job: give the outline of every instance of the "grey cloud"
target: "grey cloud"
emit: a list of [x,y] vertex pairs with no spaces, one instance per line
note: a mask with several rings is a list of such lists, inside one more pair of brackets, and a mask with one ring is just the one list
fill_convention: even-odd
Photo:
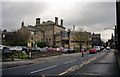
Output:
[[[84,26],[90,28],[92,28],[88,30],[95,31],[99,31],[103,30],[103,28],[109,27],[113,27],[115,23],[115,3],[111,2],[86,2],[80,3],[82,2],[78,2],[76,3],[72,3],[75,4],[71,7],[67,9],[63,7],[60,8],[62,9],[56,9],[58,12],[60,16],[57,17],[62,18],[63,18],[64,22],[64,25],[67,27],[69,27],[73,25]],[[3,2],[3,8],[2,6],[3,12],[3,28],[11,29],[15,27],[15,28],[19,28],[22,20],[25,20],[25,23],[30,24],[34,24],[35,22],[35,18],[39,16],[40,14],[41,16],[45,13],[48,12],[47,14],[49,14],[49,17],[56,17],[50,15],[48,9],[50,8],[49,3],[43,2],[45,3],[41,2],[37,3],[33,2],[17,2],[19,3],[11,2]],[[54,14],[54,10],[52,15],[57,15],[55,14]],[[28,19],[27,21],[24,19]],[[43,17],[42,19],[44,19]]]
[[[71,14],[73,15],[70,15],[67,19],[66,24],[70,25],[72,24],[81,25],[89,27],[94,27],[92,26],[96,27],[97,31],[99,31],[103,29],[103,27],[113,27],[115,23],[115,3],[111,2],[96,2],[98,3],[94,2],[90,2],[86,5],[84,2],[81,6],[80,4],[82,3],[77,3],[75,7],[74,8],[73,12]],[[102,26],[98,28],[96,25],[97,24],[99,24],[99,26]]]
[[38,15],[44,13],[47,9],[48,6],[49,8],[49,4],[45,2],[35,3],[37,2],[3,2],[2,5],[2,14],[3,12],[2,16],[3,24],[2,28],[4,29],[4,28],[9,30],[19,28],[20,27],[20,23],[25,19],[26,19],[27,17],[28,21],[36,20],[34,18],[38,17]]

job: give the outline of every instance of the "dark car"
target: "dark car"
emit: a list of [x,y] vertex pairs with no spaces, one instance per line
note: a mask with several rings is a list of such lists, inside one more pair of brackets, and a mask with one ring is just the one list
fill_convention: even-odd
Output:
[[12,56],[14,56],[14,52],[10,50],[6,49],[2,49],[2,61],[14,61],[14,57]]

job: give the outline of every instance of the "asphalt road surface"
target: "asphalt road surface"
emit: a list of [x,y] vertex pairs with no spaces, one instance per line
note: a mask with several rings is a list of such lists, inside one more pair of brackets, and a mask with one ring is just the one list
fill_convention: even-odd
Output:
[[[25,76],[33,77],[31,76],[36,77],[50,77],[48,76],[52,77],[61,76],[61,77],[66,76],[70,77],[71,76],[76,76],[80,77],[78,76],[80,75],[84,77],[90,76],[92,77],[99,74],[92,73],[91,75],[90,72],[88,75],[88,72],[94,69],[95,72],[96,71],[98,70],[99,69],[105,68],[104,67],[98,68],[99,67],[99,65],[95,66],[95,62],[96,63],[100,61],[104,58],[109,54],[112,53],[112,52],[109,53],[108,50],[104,50],[102,51],[94,54],[90,54],[88,53],[84,54],[84,56],[83,58],[81,54],[78,56],[74,57],[62,58],[52,61],[51,61],[40,63],[28,65],[25,65],[13,68],[6,69],[2,69],[2,76],[5,77],[19,77],[17,76],[22,77],[20,76],[25,77],[23,76],[27,77]],[[119,73],[115,73],[116,76]],[[97,69],[95,71],[95,69],[96,67]],[[114,55],[113,53],[112,55]],[[107,72],[109,72],[108,70]],[[86,75],[85,73],[86,71]],[[112,71],[111,73],[113,73]],[[101,74],[103,74],[102,72]]]

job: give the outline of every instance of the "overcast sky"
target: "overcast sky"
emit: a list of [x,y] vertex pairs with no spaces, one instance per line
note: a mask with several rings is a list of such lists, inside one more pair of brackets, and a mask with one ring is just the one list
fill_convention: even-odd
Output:
[[25,25],[35,25],[35,21],[37,17],[41,18],[41,23],[44,21],[50,20],[54,21],[54,18],[58,16],[59,22],[60,25],[60,19],[63,19],[64,21],[64,25],[67,29],[70,28],[72,29],[72,25],[76,25],[76,29],[77,31],[78,27],[83,27],[84,29],[84,30],[97,33],[101,33],[102,36],[101,37],[103,41],[105,41],[110,38],[110,36],[113,31],[114,30],[104,30],[104,28],[113,28],[115,24],[115,2],[80,2],[64,0],[52,0],[48,1],[34,2],[28,2],[30,1],[22,2],[10,2],[10,0],[5,0],[7,1],[2,2],[2,29],[12,30],[17,29],[19,29],[21,26],[21,22],[24,21],[25,23]]

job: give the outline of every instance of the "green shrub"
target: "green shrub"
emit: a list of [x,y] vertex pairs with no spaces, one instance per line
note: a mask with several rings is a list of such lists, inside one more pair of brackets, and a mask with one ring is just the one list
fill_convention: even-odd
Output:
[[51,47],[45,42],[37,42],[37,46],[41,48],[46,47],[46,46]]
[[28,58],[28,55],[20,52],[14,54],[14,58]]

